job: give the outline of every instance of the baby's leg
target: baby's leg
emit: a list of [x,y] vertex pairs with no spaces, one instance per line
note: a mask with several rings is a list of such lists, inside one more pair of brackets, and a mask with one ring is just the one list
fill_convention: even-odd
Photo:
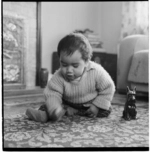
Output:
[[[32,108],[28,108],[26,111],[26,116],[27,114],[28,118],[35,121],[44,123],[48,121],[48,116],[46,110],[47,109],[40,109],[41,107],[37,110]],[[43,108],[45,105],[43,106],[42,104]]]

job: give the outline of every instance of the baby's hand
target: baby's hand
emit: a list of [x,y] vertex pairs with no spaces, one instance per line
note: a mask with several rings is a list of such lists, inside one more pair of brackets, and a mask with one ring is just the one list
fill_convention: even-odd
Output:
[[52,113],[50,117],[51,120],[53,121],[57,121],[61,120],[62,116],[65,114],[65,110],[61,107],[60,107],[56,109],[52,112]]
[[71,116],[75,115],[76,113],[77,115],[78,110],[68,106],[66,109],[66,115]]
[[90,117],[96,117],[98,114],[99,110],[95,105],[91,104],[84,104],[85,107],[89,107],[85,113],[85,115],[89,116]]

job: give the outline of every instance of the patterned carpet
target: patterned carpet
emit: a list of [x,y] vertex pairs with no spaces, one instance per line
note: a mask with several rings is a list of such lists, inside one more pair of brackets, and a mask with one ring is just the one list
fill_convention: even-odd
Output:
[[123,109],[123,106],[113,105],[113,110],[108,118],[89,118],[76,116],[72,118],[73,117],[68,117],[64,116],[60,122],[52,123],[51,122],[45,123],[40,123],[29,120],[27,118],[24,114],[13,115],[8,117],[3,120],[4,130],[4,148],[9,148],[7,147],[16,148],[25,147],[29,148],[46,147],[149,147],[149,109],[145,107],[137,107],[137,114],[138,120],[125,121],[121,118]]

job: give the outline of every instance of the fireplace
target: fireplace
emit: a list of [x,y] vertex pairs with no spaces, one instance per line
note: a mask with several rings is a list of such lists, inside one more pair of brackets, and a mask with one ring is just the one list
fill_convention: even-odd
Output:
[[40,62],[37,63],[37,60],[40,61],[40,55],[39,51],[40,47],[36,45],[38,44],[39,45],[39,13],[39,4],[36,2],[3,2],[3,57],[3,78],[4,90],[13,89],[20,89],[33,88],[38,85],[39,78],[38,75],[40,68]]

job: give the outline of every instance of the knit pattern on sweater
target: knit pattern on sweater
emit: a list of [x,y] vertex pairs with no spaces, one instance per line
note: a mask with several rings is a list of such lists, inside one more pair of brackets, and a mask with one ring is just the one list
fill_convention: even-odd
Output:
[[82,103],[86,103],[90,101],[96,106],[100,108],[108,110],[110,108],[111,104],[115,91],[115,86],[113,81],[107,71],[100,65],[92,61],[90,61],[87,68],[86,69],[80,80],[81,81],[74,81],[70,82],[66,81],[64,77],[63,77],[59,68],[58,72],[57,70],[51,79],[48,83],[46,89],[44,90],[44,94],[46,98],[46,103],[48,107],[51,106],[49,110],[53,109],[52,107],[55,107],[59,104],[61,104],[63,99],[64,100],[75,104]]

